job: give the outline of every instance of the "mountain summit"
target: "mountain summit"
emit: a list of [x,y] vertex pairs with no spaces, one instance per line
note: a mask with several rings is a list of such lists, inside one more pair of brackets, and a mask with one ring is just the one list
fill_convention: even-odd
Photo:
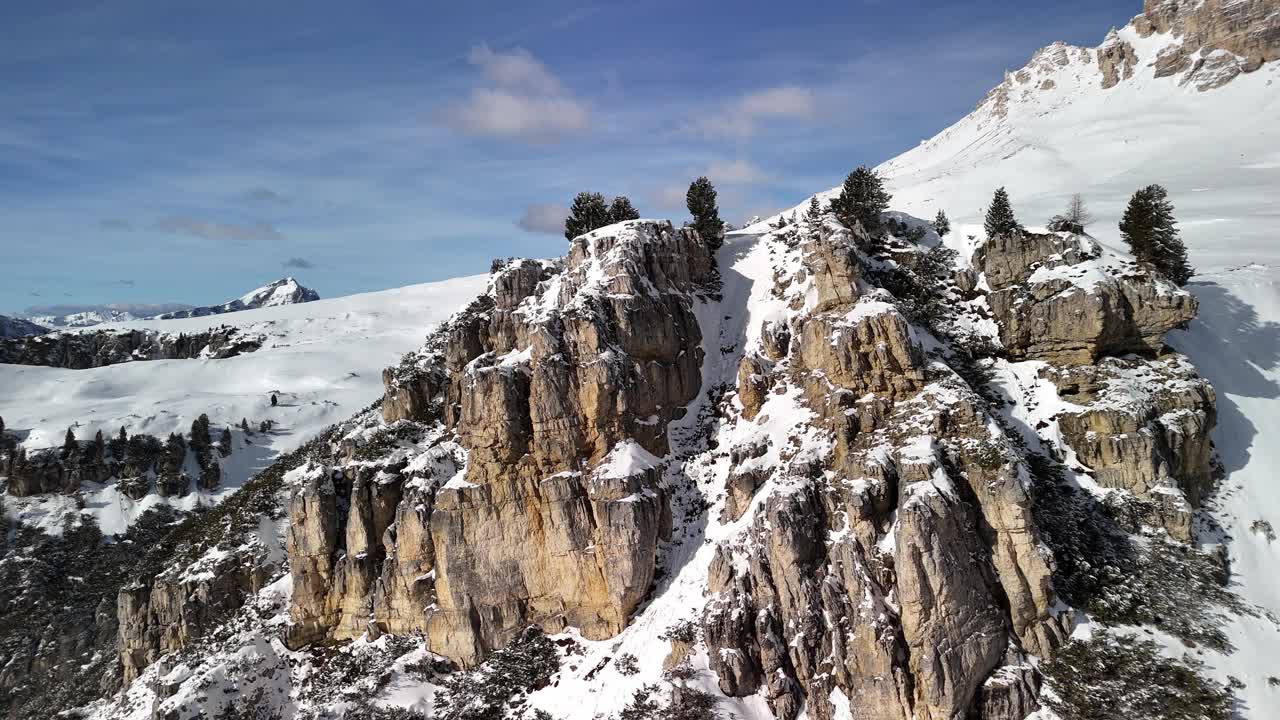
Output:
[[155,319],[175,319],[207,316],[260,308],[281,306],[315,301],[320,299],[319,294],[315,291],[305,287],[292,277],[286,277],[251,291],[238,298],[216,306],[205,306],[158,315]]

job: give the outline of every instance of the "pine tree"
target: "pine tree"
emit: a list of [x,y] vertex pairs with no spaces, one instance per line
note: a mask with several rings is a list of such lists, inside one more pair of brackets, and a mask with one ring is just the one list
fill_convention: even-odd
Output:
[[197,419],[193,421],[191,431],[191,443],[193,447],[202,448],[208,447],[211,441],[209,429],[209,420],[206,414],[202,413]]
[[77,439],[71,427],[68,427],[64,440],[62,451],[64,456],[76,452],[79,448]]
[[687,208],[693,219],[693,226],[703,240],[714,250],[719,248],[723,243],[724,225],[718,211],[716,190],[707,177],[703,176],[693,181],[690,185],[686,195]]
[[1181,287],[1195,274],[1188,261],[1185,246],[1180,238],[1173,215],[1173,206],[1168,199],[1166,190],[1158,184],[1153,184],[1136,192],[1131,198],[1119,226],[1123,238],[1136,258],[1141,262],[1151,265]]
[[869,234],[876,234],[882,227],[880,216],[887,208],[892,196],[883,188],[883,180],[875,171],[861,165],[846,177],[840,194],[831,204],[830,209],[841,223],[852,230],[856,222]]
[[623,195],[618,195],[612,201],[608,209],[609,224],[630,220],[636,220],[640,219],[640,213],[635,209],[627,196]]
[[944,211],[940,209],[937,213],[933,225],[936,233],[941,237],[945,237],[951,231],[949,220]]
[[270,397],[270,403],[272,407],[276,407],[278,404],[278,399],[276,394],[272,393]]
[[106,450],[106,444],[101,430],[98,430],[95,435],[92,446],[92,456],[99,462],[104,459]]
[[224,427],[220,435],[219,443],[220,445],[220,452],[224,457],[230,454],[233,446],[232,434],[229,428]]
[[128,439],[125,427],[121,426],[119,430],[118,437],[119,442],[123,443],[127,443]]
[[1016,219],[1006,190],[1002,187],[995,192],[991,205],[987,209],[984,226],[988,238],[1011,233],[1021,230],[1021,226]]
[[581,235],[610,224],[609,210],[601,193],[581,192],[575,198],[571,206],[570,213],[565,222],[565,238],[571,240]]
[[823,223],[823,214],[818,200],[816,196],[812,197],[807,210],[803,219],[803,228],[805,233],[809,239],[816,240],[822,236],[820,234]]
[[0,437],[3,437],[5,429],[5,425],[2,417],[0,417]]

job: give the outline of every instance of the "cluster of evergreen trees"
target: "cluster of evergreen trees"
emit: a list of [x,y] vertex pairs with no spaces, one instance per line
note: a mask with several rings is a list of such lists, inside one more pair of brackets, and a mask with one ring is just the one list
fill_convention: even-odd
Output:
[[[581,192],[573,199],[569,214],[565,221],[565,238],[571,240],[581,235],[617,222],[640,219],[640,215],[626,195],[618,195],[607,204],[601,192]],[[691,226],[715,248],[722,244],[725,226],[719,215],[716,190],[706,176],[695,179],[691,184],[686,195],[686,203],[693,220]]]
[[[1173,207],[1164,188],[1159,185],[1151,185],[1135,192],[1120,224],[1122,236],[1136,259],[1160,272],[1179,285],[1184,285],[1193,274],[1173,216]],[[879,173],[863,165],[847,175],[838,196],[823,210],[815,196],[802,220],[806,234],[816,235],[825,213],[831,213],[838,222],[851,229],[859,225],[874,242],[890,229],[882,217],[892,197]],[[626,196],[617,196],[607,205],[601,193],[583,192],[576,195],[565,223],[565,236],[569,239],[616,222],[640,217]],[[707,177],[699,177],[690,184],[686,197],[687,207],[693,219],[692,226],[716,248],[722,243],[726,225],[719,216],[716,190]],[[1003,187],[996,190],[985,214],[984,229],[988,238],[1024,231],[1015,214],[1007,190]],[[1093,219],[1080,195],[1074,193],[1064,212],[1050,219],[1048,227],[1051,231],[1083,233]],[[951,231],[950,220],[940,209],[931,226],[943,238]],[[788,223],[783,217],[777,227],[783,227]],[[794,214],[789,222],[797,223]]]
[[[1186,248],[1180,237],[1173,213],[1174,209],[1165,189],[1156,183],[1136,191],[1131,198],[1119,225],[1122,237],[1137,260],[1161,273],[1180,286],[1185,285],[1194,274],[1187,257]],[[1018,232],[1023,229],[1015,216],[1007,193],[1003,187],[996,191],[986,212],[984,228],[988,237]],[[1047,227],[1052,231],[1082,233],[1093,218],[1081,196],[1075,193],[1070,200],[1065,212],[1050,219]]]
[[611,203],[606,203],[603,194],[596,192],[580,192],[573,200],[569,215],[565,221],[565,238],[571,240],[578,236],[611,224],[628,220],[640,219],[640,215],[626,195],[615,196]]

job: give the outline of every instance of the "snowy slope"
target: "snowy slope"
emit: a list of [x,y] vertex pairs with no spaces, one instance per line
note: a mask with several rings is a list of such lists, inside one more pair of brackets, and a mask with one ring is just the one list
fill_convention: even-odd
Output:
[[[154,328],[173,333],[190,332],[227,324],[267,336],[259,351],[223,360],[157,360],[82,370],[0,364],[0,414],[10,431],[24,436],[28,449],[59,445],[68,426],[75,426],[77,437],[90,438],[98,429],[109,435],[124,426],[131,434],[141,432],[163,437],[171,432],[186,432],[201,413],[207,413],[214,427],[234,424],[245,418],[254,424],[271,419],[277,427],[269,436],[257,435],[250,450],[239,446],[225,465],[225,486],[204,501],[216,501],[281,452],[288,451],[382,395],[381,370],[418,345],[431,328],[483,290],[488,276],[476,276],[333,299],[181,320],[150,320],[104,325],[99,328]],[[161,498],[153,495],[138,504],[126,499],[113,487],[90,492],[86,505],[108,533]],[[57,495],[21,500],[7,498],[6,511],[43,526],[75,500]],[[279,407],[270,407],[271,392],[279,393]]]

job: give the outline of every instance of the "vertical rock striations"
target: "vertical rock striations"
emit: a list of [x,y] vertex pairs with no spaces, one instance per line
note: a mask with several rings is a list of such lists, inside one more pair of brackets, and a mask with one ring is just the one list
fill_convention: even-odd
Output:
[[531,623],[553,632],[576,626],[588,638],[605,638],[620,632],[652,582],[658,542],[669,526],[667,504],[658,486],[669,443],[665,430],[701,388],[702,338],[693,310],[694,297],[715,285],[715,267],[708,246],[692,231],[636,220],[577,237],[563,264],[517,260],[496,271],[488,294],[449,322],[420,353],[386,374],[385,420],[412,433],[423,426],[436,444],[431,464],[365,462],[356,448],[345,467],[303,477],[291,497],[290,566],[295,588],[292,611],[295,643],[354,637],[368,630],[427,633],[432,649],[466,665],[474,664]]

